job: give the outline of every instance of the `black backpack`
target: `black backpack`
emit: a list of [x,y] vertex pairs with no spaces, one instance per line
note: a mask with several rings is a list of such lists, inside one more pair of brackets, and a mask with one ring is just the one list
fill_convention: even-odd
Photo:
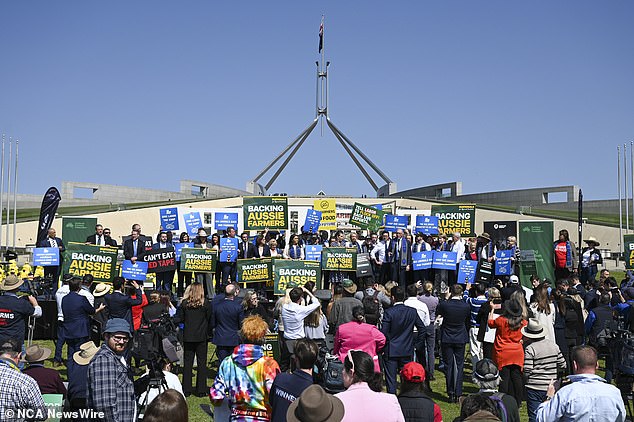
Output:
[[335,355],[331,359],[327,358],[326,369],[324,374],[323,387],[325,391],[331,394],[335,394],[341,392],[345,390],[343,379],[343,375],[344,365]]
[[373,325],[377,325],[379,321],[380,315],[380,304],[378,298],[379,291],[375,290],[373,294],[369,295],[365,289],[363,292],[362,304],[364,309],[365,317],[365,321],[369,324]]

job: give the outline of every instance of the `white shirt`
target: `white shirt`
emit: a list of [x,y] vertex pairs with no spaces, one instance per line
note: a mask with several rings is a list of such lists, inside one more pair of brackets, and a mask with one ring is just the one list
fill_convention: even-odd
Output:
[[303,306],[293,302],[283,305],[281,314],[284,326],[284,338],[292,340],[295,339],[300,339],[305,337],[304,322],[305,317],[312,313],[315,309],[319,308],[320,304],[318,300],[308,305]]
[[458,263],[462,260],[464,259],[464,255],[465,249],[464,242],[460,239],[457,241],[452,243],[451,252],[456,252],[457,256],[456,263]]
[[409,297],[402,303],[406,306],[416,309],[418,315],[425,326],[428,326],[430,323],[430,317],[428,308],[426,304],[422,302],[416,297]]
[[374,247],[371,252],[371,257],[376,259],[376,260],[378,264],[382,264],[385,260],[385,244],[381,242],[378,242]]
[[[182,385],[177,375],[174,374],[168,371],[163,371],[168,389],[172,389],[176,390],[184,396]],[[143,392],[140,396],[138,402],[144,404],[145,400],[146,393],[148,398],[147,405],[149,405],[159,394],[159,392],[163,392],[163,389],[151,388],[149,392]]]

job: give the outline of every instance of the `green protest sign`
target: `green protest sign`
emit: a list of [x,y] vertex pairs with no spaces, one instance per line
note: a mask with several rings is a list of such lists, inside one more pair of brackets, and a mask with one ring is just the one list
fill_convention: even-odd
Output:
[[81,277],[87,274],[91,274],[96,282],[111,282],[117,274],[117,249],[115,248],[71,242],[67,246],[65,251],[62,272]]
[[89,217],[62,217],[62,236],[65,243],[77,242],[78,243],[85,243],[88,236],[95,234],[95,227],[97,223],[97,218]]
[[256,258],[254,259],[237,259],[237,281],[246,283],[251,282],[265,282],[273,279],[273,267],[271,258]]
[[366,229],[373,231],[377,231],[383,224],[384,212],[373,207],[357,203],[354,203],[349,221],[349,223],[358,226],[359,228]]
[[216,263],[218,258],[218,254],[216,250],[199,248],[183,248],[181,252],[180,271],[189,271],[205,273],[211,273],[215,272]]
[[320,263],[315,261],[306,261],[290,260],[276,259],[274,266],[274,295],[284,295],[288,285],[291,281],[299,287],[303,286],[310,281],[314,282],[317,289],[321,289],[321,272]]
[[624,247],[624,252],[623,256],[625,261],[625,269],[634,269],[634,235],[630,234],[625,234],[623,243]]
[[[554,252],[553,247],[554,225],[553,221],[519,221],[519,246],[522,251],[526,251],[530,250],[534,251],[534,263],[536,271],[536,275],[543,279],[544,278],[554,279]],[[520,280],[522,284],[527,287],[532,288],[530,281],[531,274],[526,272],[527,268],[520,265]]]
[[462,237],[475,236],[475,205],[432,205],[431,210],[431,215],[438,217],[438,226],[439,234],[443,234],[450,235],[454,233],[460,233]]
[[288,208],[287,197],[259,197],[243,197],[243,213],[245,230],[280,229],[284,229],[288,228]]
[[347,271],[356,271],[357,267],[357,248],[333,247],[331,248],[326,248],[322,249],[321,266],[322,270]]

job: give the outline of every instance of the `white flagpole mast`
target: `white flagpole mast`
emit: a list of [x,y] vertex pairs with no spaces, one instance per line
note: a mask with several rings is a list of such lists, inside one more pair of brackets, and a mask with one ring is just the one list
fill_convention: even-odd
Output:
[[16,241],[17,235],[17,203],[18,181],[18,146],[19,142],[16,138],[15,147],[15,155],[14,178],[14,194],[13,217],[13,249],[15,250]]
[[5,154],[5,133],[2,136],[2,142],[0,164],[0,251],[2,248],[2,226],[3,222],[2,213],[4,194],[4,176]]
[[624,175],[624,182],[625,204],[625,213],[626,233],[629,233],[629,213],[628,190],[628,185],[627,178],[628,174],[627,157],[627,145],[625,142],[623,145],[623,153]]
[[619,209],[619,250],[622,251],[623,249],[622,240],[623,242],[623,232],[622,209],[622,202],[621,179],[621,167],[620,150],[620,146],[617,146],[617,171],[618,187]]
[[9,235],[10,213],[10,203],[11,181],[11,168],[12,146],[12,139],[10,136],[9,141],[9,147],[7,165],[8,166],[7,173],[7,191],[6,214],[6,224],[5,243],[5,247],[8,252],[9,246]]

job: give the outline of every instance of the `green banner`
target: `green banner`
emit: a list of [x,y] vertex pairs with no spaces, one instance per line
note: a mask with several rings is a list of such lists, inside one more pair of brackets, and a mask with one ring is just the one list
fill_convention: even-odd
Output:
[[63,263],[62,274],[66,273],[81,277],[87,274],[93,275],[95,282],[111,282],[117,274],[117,256],[118,252],[116,248],[91,245],[87,245],[83,243],[76,243],[72,242],[67,244]]
[[267,356],[272,358],[279,363],[281,355],[280,354],[280,350],[279,339],[277,334],[267,334],[265,337],[264,343],[262,347],[263,351],[263,356]]
[[[541,278],[547,278],[554,282],[554,252],[553,247],[554,225],[553,221],[519,221],[519,246],[521,251],[534,251],[534,258],[536,275]],[[520,265],[520,280],[523,286],[531,288],[530,279],[531,273],[526,272],[526,266]]]
[[624,247],[624,252],[623,256],[625,263],[625,269],[634,269],[634,235],[630,234],[625,234],[623,243]]
[[357,226],[362,229],[367,229],[376,232],[383,224],[385,212],[373,207],[357,203],[354,203],[349,221],[349,223]]
[[272,229],[288,229],[288,208],[287,197],[278,197],[274,196],[270,197],[243,197],[243,213],[245,230],[262,230],[267,228]]
[[357,248],[333,247],[331,248],[326,248],[322,249],[321,264],[321,268],[324,270],[347,271],[356,271],[357,267]]
[[271,258],[256,258],[254,259],[237,259],[237,281],[246,283],[251,282],[265,282],[273,279],[273,267]]
[[216,264],[218,257],[217,251],[213,249],[193,248],[184,248],[181,250],[180,271],[192,271],[204,273],[211,273],[215,272]]
[[75,242],[80,243],[85,243],[88,236],[95,234],[95,227],[97,223],[97,218],[83,217],[62,217],[62,238],[65,243]]
[[460,233],[462,237],[475,236],[475,205],[432,205],[431,210],[431,215],[438,217],[438,224],[439,234],[445,234],[449,236],[454,233]]
[[307,282],[311,281],[315,283],[317,289],[321,289],[321,272],[320,263],[315,261],[303,261],[276,259],[274,267],[274,295],[284,295],[288,285],[291,281],[301,287]]

